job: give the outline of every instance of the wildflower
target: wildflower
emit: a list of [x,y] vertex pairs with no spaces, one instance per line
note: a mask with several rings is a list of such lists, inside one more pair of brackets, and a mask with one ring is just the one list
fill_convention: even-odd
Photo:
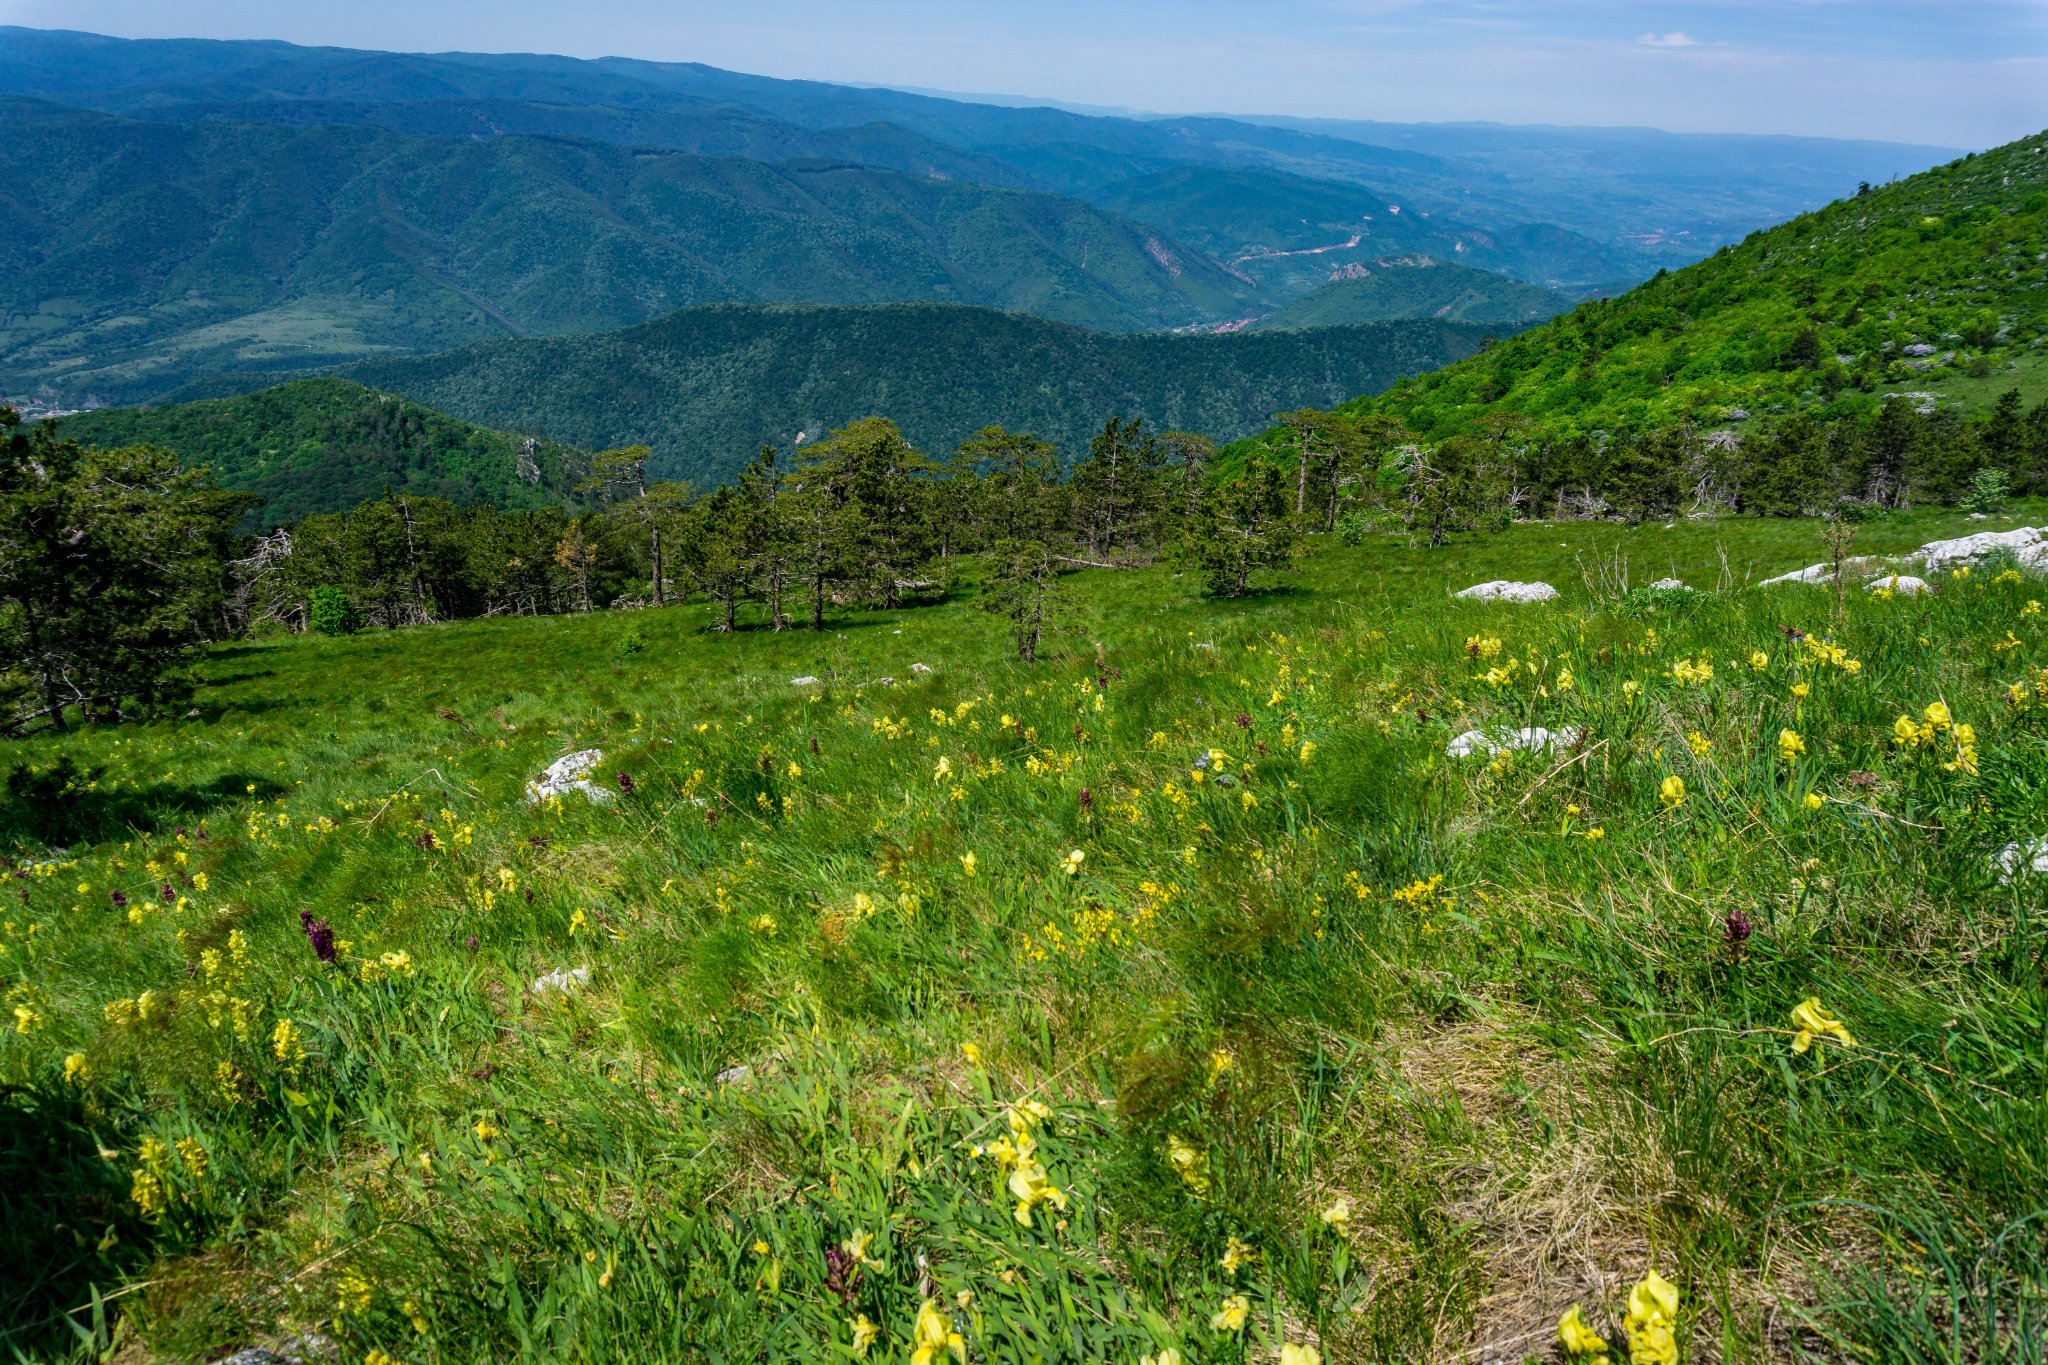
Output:
[[1633,680],[1625,680],[1622,685],[1622,692],[1625,699],[1632,700],[1640,694],[1640,685]]
[[1629,1337],[1631,1365],[1677,1365],[1678,1355],[1674,1333],[1680,1298],[1678,1288],[1652,1270],[1630,1292],[1627,1313],[1624,1324]]
[[932,1365],[949,1352],[964,1365],[967,1357],[964,1339],[959,1333],[953,1331],[950,1317],[938,1309],[936,1299],[927,1298],[920,1308],[914,1326],[911,1365]]
[[1603,826],[1596,826],[1587,830],[1584,836],[1587,841],[1598,841],[1604,839],[1605,830]]
[[1310,764],[1318,748],[1313,741],[1304,741],[1300,748],[1299,755],[1299,762],[1304,765]]
[[1797,758],[1807,751],[1802,737],[1791,729],[1781,729],[1777,744],[1778,752],[1781,759],[1788,764],[1795,762]]
[[27,1006],[14,1006],[15,1033],[26,1035],[43,1024],[43,1020],[41,1016]]
[[1239,1269],[1256,1259],[1257,1251],[1233,1234],[1228,1237],[1225,1251],[1220,1261],[1221,1268],[1228,1274],[1234,1276]]
[[1352,1204],[1349,1199],[1340,1197],[1324,1207],[1318,1214],[1320,1221],[1327,1226],[1340,1231],[1347,1227],[1352,1214]]
[[1207,1156],[1176,1134],[1168,1136],[1166,1150],[1167,1161],[1189,1189],[1197,1195],[1206,1195],[1211,1187]]
[[[1756,672],[1763,672],[1767,670],[1770,662],[1768,654],[1759,650],[1751,653],[1749,661],[1751,668]],[[1575,1315],[1577,1311],[1575,1307],[1573,1311]]]
[[178,1139],[175,1145],[180,1160],[195,1179],[203,1179],[206,1173],[208,1158],[208,1154],[203,1146],[195,1139],[188,1137]]
[[1822,1005],[1818,997],[1810,997],[1794,1008],[1790,1017],[1797,1030],[1792,1043],[1793,1052],[1802,1054],[1808,1051],[1814,1041],[1821,1037],[1832,1037],[1845,1047],[1852,1048],[1856,1046],[1856,1042],[1843,1023],[1829,1014]]
[[202,871],[194,874],[191,879],[193,887],[199,891],[204,892],[209,889],[210,881],[208,874]]
[[1712,742],[1696,731],[1688,733],[1686,737],[1688,745],[1695,757],[1704,758],[1708,756],[1712,749]]
[[1158,1356],[1145,1355],[1140,1358],[1140,1365],[1183,1365],[1183,1358],[1177,1350],[1171,1347],[1163,1349]]
[[878,1326],[863,1314],[857,1314],[850,1324],[853,1338],[852,1349],[857,1356],[865,1356],[867,1352],[879,1338],[880,1330]]
[[289,1070],[295,1072],[306,1055],[301,1032],[290,1019],[280,1019],[273,1030],[272,1043],[274,1055]]
[[1730,907],[1724,919],[1724,949],[1731,959],[1739,959],[1746,950],[1746,943],[1754,930],[1754,924],[1739,907]]
[[1584,1323],[1580,1308],[1575,1304],[1559,1321],[1557,1339],[1566,1354],[1572,1357],[1595,1357],[1597,1362],[1589,1362],[1590,1365],[1608,1361],[1608,1347],[1605,1340],[1594,1332]]
[[984,1064],[983,1054],[981,1048],[973,1042],[963,1042],[960,1049],[964,1058],[973,1066],[980,1067]]
[[325,920],[315,918],[310,910],[301,909],[300,914],[302,928],[319,961],[323,963],[334,963],[337,955],[333,931]]
[[1238,1294],[1225,1297],[1218,1311],[1210,1317],[1211,1329],[1218,1332],[1237,1332],[1242,1330],[1249,1314],[1249,1302],[1247,1296]]
[[961,856],[960,860],[965,876],[971,879],[977,875],[978,861],[975,853],[971,850]]
[[840,1249],[850,1264],[871,1264],[870,1258],[866,1255],[866,1247],[872,1240],[874,1234],[858,1230],[841,1243]]
[[502,1135],[500,1130],[486,1117],[479,1119],[473,1127],[473,1132],[479,1141],[488,1142]]
[[1277,1365],[1322,1365],[1322,1358],[1318,1348],[1309,1344],[1298,1344],[1290,1342],[1282,1344]]
[[1937,731],[1945,731],[1952,728],[1953,721],[1949,708],[1944,702],[1936,701],[1928,705],[1923,711],[1923,721]]
[[[1023,1227],[1033,1227],[1032,1211],[1040,1204],[1049,1203],[1057,1210],[1064,1211],[1067,1205],[1067,1198],[1064,1192],[1051,1184],[1046,1170],[1036,1157],[1034,1150],[1024,1150],[1021,1142],[1017,1162],[1008,1179],[1008,1187],[1018,1201],[1014,1213],[1015,1220]],[[1029,1145],[1035,1149],[1035,1141]]]
[[1207,1076],[1208,1084],[1213,1087],[1221,1077],[1235,1066],[1235,1056],[1224,1048],[1211,1051],[1207,1067]]
[[63,1079],[68,1083],[82,1085],[89,1076],[90,1069],[86,1056],[81,1053],[72,1053],[65,1057],[63,1065]]
[[953,770],[949,758],[942,755],[939,759],[934,771],[934,781],[941,781],[951,776]]
[[1064,858],[1063,867],[1067,875],[1071,877],[1079,874],[1086,855],[1084,851],[1079,849],[1074,849]]
[[1681,777],[1675,774],[1667,776],[1662,782],[1659,791],[1659,799],[1666,807],[1674,810],[1681,806],[1686,799],[1686,787]]
[[1803,699],[1810,694],[1810,685],[1804,682],[1798,682],[1793,684],[1790,690],[1795,699]]
[[763,914],[756,917],[750,922],[750,926],[754,931],[767,937],[772,937],[777,934],[779,926],[774,917],[768,914]]
[[1818,810],[1825,804],[1825,800],[1818,792],[1810,792],[1804,797],[1803,804],[1807,810]]

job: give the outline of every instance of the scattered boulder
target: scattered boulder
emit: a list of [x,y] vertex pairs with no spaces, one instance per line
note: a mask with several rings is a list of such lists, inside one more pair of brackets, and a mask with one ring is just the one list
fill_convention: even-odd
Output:
[[558,969],[536,978],[530,987],[531,993],[538,996],[556,993],[565,995],[589,985],[591,969],[587,965],[569,969]]
[[526,787],[527,804],[534,805],[552,797],[559,798],[571,792],[580,792],[593,804],[610,805],[615,798],[612,792],[589,781],[589,775],[603,759],[603,750],[591,749],[574,753],[557,760],[537,780],[529,781]]
[[1582,737],[1582,731],[1572,728],[1553,731],[1540,727],[1530,727],[1491,736],[1480,730],[1468,731],[1451,740],[1446,748],[1447,757],[1464,758],[1477,754],[1494,755],[1506,750],[1548,752],[1577,745]]
[[913,662],[910,667],[913,674],[929,674],[933,672],[932,667],[921,662]]
[[1560,595],[1556,588],[1544,582],[1522,582],[1507,580],[1495,580],[1473,586],[1454,594],[1457,599],[1485,601],[1500,601],[1516,603],[1532,603],[1552,600]]
[[1680,579],[1673,577],[1668,577],[1650,583],[1648,587],[1653,590],[1689,592],[1693,590]]
[[1833,581],[1833,572],[1827,564],[1815,564],[1804,569],[1784,574],[1759,582],[1756,586],[1761,587],[1795,583],[1806,584],[1825,584]]
[[1951,565],[1964,562],[1997,550],[2011,551],[2030,564],[2041,557],[2040,550],[2029,556],[2026,552],[2043,543],[2043,536],[2040,528],[2022,527],[2002,532],[1978,532],[1964,537],[1928,543],[1907,555],[1905,559],[1923,564],[1928,572],[1938,572]]
[[1873,580],[1866,586],[1866,590],[1872,592],[1887,590],[1909,597],[1927,594],[1933,591],[1932,586],[1923,579],[1907,575],[1892,575]]
[[732,1084],[744,1079],[751,1073],[751,1067],[746,1064],[739,1064],[720,1071],[714,1078],[715,1083],[722,1086]]
[[1999,884],[2007,886],[2021,874],[2048,875],[2048,838],[2037,838],[2023,845],[2018,842],[2010,843],[1992,855],[1991,863],[1999,872]]
[[811,675],[806,675],[791,679],[790,685],[799,687],[818,686],[821,681],[818,677]]

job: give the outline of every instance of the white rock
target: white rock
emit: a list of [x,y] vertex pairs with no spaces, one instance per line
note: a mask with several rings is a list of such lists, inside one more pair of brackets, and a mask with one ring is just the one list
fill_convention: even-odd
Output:
[[529,989],[536,995],[555,993],[567,994],[588,985],[591,974],[589,966],[581,966],[571,969],[558,969],[536,978]]
[[1580,740],[1582,732],[1572,727],[1553,732],[1540,726],[1504,733],[1498,738],[1477,730],[1465,732],[1452,740],[1446,747],[1447,757],[1462,758],[1477,754],[1495,755],[1503,750],[1547,752],[1576,745]]
[[1794,583],[1813,584],[1824,584],[1832,581],[1832,572],[1827,564],[1816,564],[1803,569],[1761,581],[1756,586],[1760,587]]
[[912,672],[916,674],[929,674],[933,672],[932,667],[921,662],[915,662],[910,666]]
[[[2038,546],[2044,540],[2040,528],[2022,527],[2002,532],[1981,532],[1955,539],[1931,542],[1920,547],[1904,558],[1923,564],[1929,572],[1938,572],[1949,565],[1963,562],[1997,550],[2008,550],[2019,554]],[[2027,562],[2032,563],[2038,556],[2038,550],[2035,556],[2029,556]]]
[[2000,871],[1999,881],[2001,885],[2009,884],[2021,873],[2048,874],[2048,838],[2040,838],[2023,845],[2017,842],[2011,843],[1992,855],[1991,864]]
[[1933,589],[1931,585],[1921,578],[1908,575],[1892,575],[1873,580],[1865,586],[1867,591],[1889,590],[1904,596],[1917,596],[1931,593]]
[[591,749],[572,754],[558,760],[547,769],[538,781],[529,781],[526,787],[527,805],[537,804],[550,797],[561,797],[573,791],[580,792],[593,804],[610,804],[615,799],[612,791],[589,782],[588,776],[603,759],[603,750]]
[[714,1078],[715,1083],[721,1085],[728,1085],[745,1078],[750,1074],[751,1066],[744,1064],[740,1064],[725,1069],[716,1074]]
[[1681,580],[1674,577],[1668,577],[1651,583],[1647,587],[1656,590],[1691,591],[1689,587]]
[[1472,586],[1453,595],[1458,599],[1528,603],[1547,601],[1559,596],[1559,591],[1547,583],[1496,580]]
[[811,674],[791,679],[790,685],[804,687],[820,685],[820,679]]

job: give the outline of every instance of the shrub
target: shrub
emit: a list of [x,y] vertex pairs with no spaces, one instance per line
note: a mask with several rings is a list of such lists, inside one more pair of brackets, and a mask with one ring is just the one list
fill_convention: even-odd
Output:
[[337,587],[322,585],[312,589],[308,595],[307,623],[310,630],[329,635],[351,634],[360,629],[363,624],[361,614],[347,594]]

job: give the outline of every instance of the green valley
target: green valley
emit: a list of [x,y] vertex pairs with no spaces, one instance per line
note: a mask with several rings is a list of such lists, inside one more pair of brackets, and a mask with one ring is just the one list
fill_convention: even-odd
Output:
[[1319,327],[1406,317],[1428,317],[1493,325],[1515,332],[1542,322],[1571,307],[1571,299],[1556,291],[1521,283],[1498,274],[1468,268],[1424,256],[1402,256],[1339,266],[1323,286],[1256,323],[1259,329]]

